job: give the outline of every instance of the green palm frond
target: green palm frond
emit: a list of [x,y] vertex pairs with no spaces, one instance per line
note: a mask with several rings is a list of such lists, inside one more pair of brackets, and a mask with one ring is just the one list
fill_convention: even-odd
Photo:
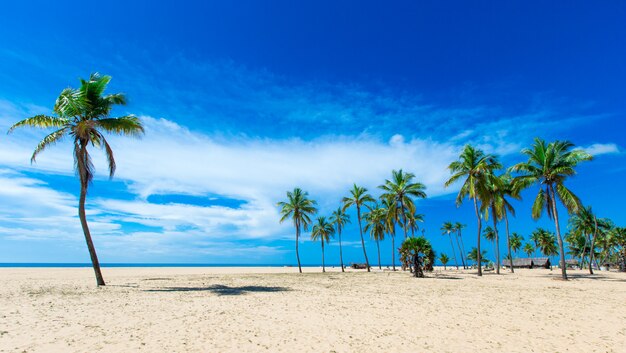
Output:
[[49,146],[53,145],[65,137],[69,130],[68,126],[60,129],[53,132],[45,137],[40,141],[32,155],[31,159],[31,163],[35,162],[37,155],[45,150]]
[[95,122],[96,126],[101,127],[105,132],[121,135],[127,135],[135,137],[139,137],[144,134],[144,129],[142,125],[140,120],[134,116],[130,115],[116,118],[106,118],[100,119]]
[[32,117],[22,120],[18,122],[9,128],[8,133],[12,133],[16,128],[26,126],[46,129],[51,128],[62,128],[67,125],[70,121],[69,119],[61,117],[56,117],[44,115],[37,115]]

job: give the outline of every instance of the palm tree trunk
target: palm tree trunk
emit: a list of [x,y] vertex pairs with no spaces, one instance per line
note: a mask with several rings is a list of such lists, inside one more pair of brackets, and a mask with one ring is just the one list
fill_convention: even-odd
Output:
[[477,275],[482,277],[482,261],[480,244],[481,238],[481,233],[482,223],[481,221],[477,203],[476,197],[473,198],[475,210],[478,222],[477,235],[477,255],[478,271]]
[[361,217],[360,208],[357,204],[357,214],[359,226],[360,236],[365,259],[366,263],[367,271],[370,272],[370,268],[368,259],[364,242],[363,234],[362,230]]
[[392,241],[392,270],[395,271],[396,271],[395,264],[395,235],[393,231],[392,233],[390,233]]
[[299,252],[299,240],[300,226],[299,221],[296,220],[296,253],[299,271],[299,273],[302,273],[301,265],[300,261]]
[[323,237],[321,241],[322,251],[322,272],[325,272],[325,268],[324,253],[324,241]]
[[514,273],[513,263],[512,258],[512,254],[510,238],[509,227],[508,216],[505,208],[504,213],[505,225],[506,229],[507,241],[507,245],[510,263],[510,267],[511,273]]
[[593,275],[592,263],[594,262],[594,257],[595,253],[594,249],[595,241],[597,233],[597,219],[594,215],[594,224],[595,224],[594,228],[594,232],[591,239],[590,250],[589,268],[589,272]]
[[340,250],[340,257],[341,271],[344,272],[345,272],[342,255],[341,235],[341,226],[338,226],[338,234]]
[[496,274],[500,274],[500,262],[499,241],[499,236],[497,228],[497,219],[495,211],[495,207],[493,203],[492,203],[491,207],[492,211],[492,217],[494,226],[495,238],[495,244],[496,266]]
[[[462,258],[464,258],[466,263],[468,263],[467,254],[465,251],[464,246],[462,235],[461,231],[459,229],[459,237],[461,242],[462,252]],[[466,268],[470,267],[469,266],[469,264],[467,264]]]
[[105,286],[105,282],[102,275],[101,271],[100,266],[94,245],[91,237],[86,218],[85,208],[85,204],[88,184],[86,180],[81,180],[81,187],[79,203],[79,217],[84,234],[93,267],[95,274],[98,286]]
[[378,256],[379,269],[382,270],[381,263],[380,251],[379,240],[376,240]]
[[456,269],[459,270],[458,263],[456,256],[452,239],[450,233],[450,231],[448,231],[448,234],[451,245],[452,253],[455,263]]
[[460,256],[463,268],[464,269],[466,268],[464,259],[462,255],[462,251],[460,243],[459,244],[458,231],[455,237]]
[[556,205],[556,197],[554,187],[552,184],[549,185],[551,194],[552,202],[553,213],[556,229],[560,255],[560,264],[562,275],[562,280],[568,280],[566,269],[564,249],[563,240],[561,235],[559,222],[558,215],[558,211]]
[[406,220],[406,216],[403,201],[401,197],[400,201],[403,219],[403,228],[405,239],[406,241],[408,234],[407,236]]

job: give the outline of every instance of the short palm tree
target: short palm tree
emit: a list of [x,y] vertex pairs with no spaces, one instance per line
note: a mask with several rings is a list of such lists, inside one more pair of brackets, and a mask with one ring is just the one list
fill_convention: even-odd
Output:
[[338,236],[339,244],[340,256],[340,260],[341,268],[342,272],[345,272],[342,254],[342,240],[341,236],[342,230],[347,223],[350,223],[349,217],[340,206],[338,209],[333,212],[330,218],[330,222],[335,225],[336,232]]
[[446,266],[449,261],[449,257],[444,253],[441,253],[440,257],[439,258],[440,262],[443,264],[444,268],[444,270],[447,270]]
[[419,230],[419,224],[417,223],[423,223],[424,221],[424,216],[425,215],[412,212],[410,212],[407,216],[407,228],[411,230],[411,236],[414,237],[415,235],[415,231]]
[[462,235],[462,231],[466,226],[466,225],[459,222],[455,222],[454,226],[455,230],[457,233],[458,239],[460,240],[461,250],[461,258],[463,259],[464,269],[468,267],[465,265],[466,259],[466,254],[463,241]]
[[308,198],[308,193],[299,188],[294,188],[293,192],[287,192],[287,202],[282,201],[277,204],[280,209],[281,218],[280,223],[284,222],[287,219],[292,219],[296,232],[296,255],[298,264],[299,272],[302,273],[301,264],[299,254],[299,242],[300,232],[303,230],[308,230],[308,227],[311,223],[311,218],[317,211],[315,206],[316,202]]
[[[483,236],[488,242],[492,243],[492,247],[493,246],[496,239],[496,233],[494,229],[490,226],[488,226],[484,228],[483,232]],[[495,252],[496,254],[495,248],[493,250],[495,255]]]
[[369,204],[375,202],[372,196],[368,193],[366,188],[357,186],[355,183],[350,191],[350,196],[342,198],[343,208],[344,212],[348,208],[354,205],[357,210],[357,216],[362,247],[366,263],[367,271],[370,272],[370,267],[369,262],[366,251],[363,234],[361,212],[362,207],[368,207]]
[[314,242],[319,240],[321,242],[322,256],[322,272],[326,272],[325,271],[324,243],[328,244],[330,242],[330,238],[334,235],[334,229],[333,224],[327,221],[325,217],[318,217],[317,222],[312,229],[311,238]]
[[387,210],[382,208],[375,207],[368,213],[363,216],[366,220],[365,232],[369,231],[371,239],[375,240],[377,246],[378,258],[379,269],[382,269],[381,263],[380,250],[380,241],[384,240],[385,231],[386,231]]
[[610,240],[610,245],[615,248],[616,252],[616,257],[619,262],[619,268],[620,272],[626,272],[626,227],[615,227],[609,232]]
[[532,243],[528,242],[524,245],[523,250],[523,252],[530,258],[535,251],[535,248]]
[[557,242],[555,234],[542,228],[538,228],[538,229],[532,232],[531,238],[535,243],[538,250],[544,255],[550,257],[558,254]]
[[522,236],[519,234],[515,232],[514,231],[511,235],[510,244],[512,250],[517,256],[517,252],[521,249],[523,240],[524,240]]
[[454,225],[450,222],[444,222],[441,228],[439,229],[442,231],[442,235],[448,235],[450,242],[454,260],[455,261],[455,265],[457,270],[459,269],[457,259],[455,253],[454,246],[452,240],[451,233],[455,230]]
[[414,269],[414,277],[424,277],[423,268],[425,264],[424,262],[428,260],[431,256],[433,252],[432,246],[428,240],[422,236],[417,237],[411,237],[404,240],[401,246],[400,251],[401,253],[405,253],[409,256],[412,261]]
[[407,210],[414,210],[415,208],[413,198],[426,198],[425,185],[418,182],[413,182],[415,175],[411,173],[404,173],[401,168],[399,171],[393,170],[391,180],[387,180],[379,188],[383,190],[382,198],[389,198],[395,201],[398,210],[397,213],[401,218],[405,239],[407,238],[407,227],[408,221]]
[[[480,150],[475,148],[470,145],[466,145],[460,155],[458,160],[451,163],[448,168],[452,174],[445,184],[446,188],[458,181],[464,180],[456,199],[457,208],[462,204],[464,198],[468,197],[473,200],[475,212],[477,219],[477,249],[478,263],[481,263],[480,241],[482,224],[479,209],[478,202],[485,193],[486,189],[486,179],[493,171],[501,168],[500,164],[495,156],[487,154]],[[482,271],[481,266],[478,266],[478,276],[482,276]]]
[[27,126],[47,129],[52,128],[57,129],[45,137],[37,146],[31,158],[31,163],[35,162],[37,155],[67,136],[71,137],[74,147],[73,151],[76,171],[79,177],[80,183],[79,216],[97,281],[97,285],[104,286],[105,282],[102,276],[98,259],[86,218],[85,204],[88,187],[92,182],[94,174],[94,168],[88,149],[89,145],[104,149],[107,158],[110,179],[114,175],[116,168],[115,158],[111,147],[104,136],[104,132],[113,134],[139,137],[145,132],[139,119],[132,115],[117,117],[109,117],[114,106],[127,104],[124,94],[105,94],[106,87],[111,80],[111,76],[102,76],[94,72],[88,80],[80,79],[81,85],[78,89],[68,88],[64,89],[57,99],[53,109],[56,116],[38,115],[25,119],[15,124],[9,129],[9,133],[19,127]]
[[567,178],[576,174],[575,168],[580,162],[592,160],[592,156],[583,150],[573,149],[574,145],[567,141],[555,141],[548,144],[544,140],[536,138],[532,147],[521,151],[529,158],[526,162],[518,163],[512,167],[511,171],[519,173],[514,182],[518,190],[530,187],[535,184],[539,186],[539,191],[532,207],[532,218],[539,219],[545,210],[549,218],[554,219],[560,256],[560,265],[563,280],[567,280],[564,247],[560,229],[558,212],[556,203],[558,198],[570,213],[576,213],[582,205],[578,197],[563,184]]
[[[482,263],[483,264],[489,263],[489,260],[487,258],[487,251],[485,250],[482,251],[479,257],[478,249],[475,247],[473,247],[467,256],[468,259],[474,261],[477,265],[479,267],[481,267]],[[481,265],[478,265],[480,262]]]

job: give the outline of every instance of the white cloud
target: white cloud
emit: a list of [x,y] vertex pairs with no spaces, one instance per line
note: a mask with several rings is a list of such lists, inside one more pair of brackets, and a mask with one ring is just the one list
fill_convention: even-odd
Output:
[[616,154],[620,152],[619,148],[616,144],[612,143],[606,144],[602,144],[596,143],[584,148],[583,149],[588,153],[594,156],[596,156],[604,154]]

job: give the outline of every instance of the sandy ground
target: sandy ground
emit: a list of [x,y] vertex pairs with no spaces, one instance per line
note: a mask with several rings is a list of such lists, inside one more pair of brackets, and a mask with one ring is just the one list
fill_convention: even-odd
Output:
[[539,270],[520,270],[514,274],[477,276],[457,271],[436,271],[424,279],[414,279],[405,272],[381,272],[319,273],[317,268],[306,269],[308,273],[299,276],[294,268],[104,268],[104,273],[109,285],[97,289],[91,269],[0,269],[0,352],[395,352],[626,352],[626,274],[602,272],[591,278],[582,271],[571,271],[573,280],[566,282],[556,280],[559,271]]

